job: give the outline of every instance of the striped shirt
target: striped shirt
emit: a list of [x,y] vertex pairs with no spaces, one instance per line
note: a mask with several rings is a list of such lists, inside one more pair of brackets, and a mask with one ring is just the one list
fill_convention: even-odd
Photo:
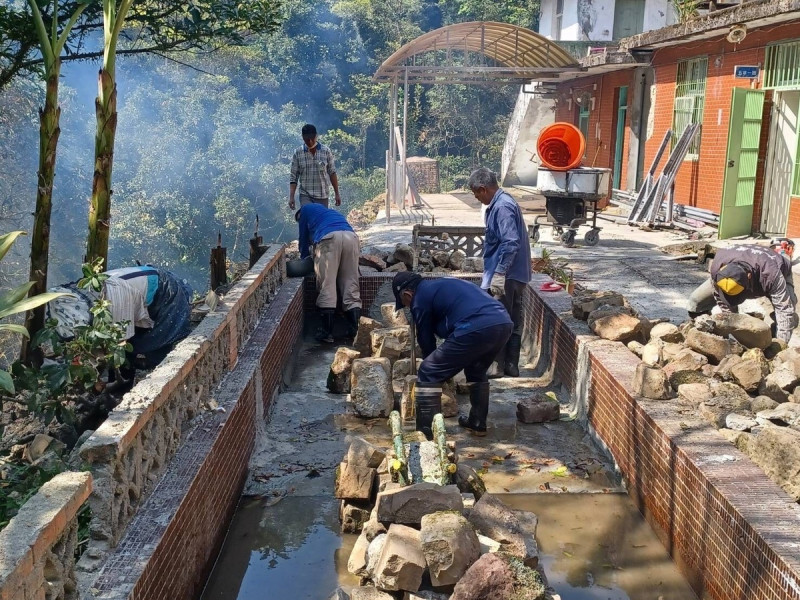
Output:
[[328,200],[329,194],[330,176],[336,173],[333,155],[330,149],[318,142],[316,148],[316,153],[312,154],[305,144],[296,150],[292,158],[290,174],[290,184],[297,185],[301,194],[319,200]]

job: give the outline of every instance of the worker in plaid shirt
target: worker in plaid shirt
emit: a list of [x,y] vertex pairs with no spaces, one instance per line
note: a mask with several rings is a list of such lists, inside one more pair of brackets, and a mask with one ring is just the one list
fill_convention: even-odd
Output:
[[289,206],[290,210],[295,210],[295,195],[299,186],[301,206],[310,203],[323,204],[327,209],[329,200],[329,183],[333,188],[335,196],[335,206],[341,206],[341,200],[333,155],[330,149],[317,141],[317,130],[313,124],[305,124],[302,129],[302,137],[305,144],[296,150],[292,159],[290,174],[290,187]]

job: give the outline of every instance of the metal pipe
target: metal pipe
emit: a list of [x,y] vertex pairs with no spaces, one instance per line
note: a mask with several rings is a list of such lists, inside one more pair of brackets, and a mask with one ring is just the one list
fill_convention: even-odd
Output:
[[407,164],[407,150],[408,146],[407,135],[408,92],[408,68],[406,68],[404,75],[404,94],[403,117],[403,124],[402,141],[403,141],[401,162],[402,161],[401,169],[402,173],[402,205],[404,209],[406,205]]

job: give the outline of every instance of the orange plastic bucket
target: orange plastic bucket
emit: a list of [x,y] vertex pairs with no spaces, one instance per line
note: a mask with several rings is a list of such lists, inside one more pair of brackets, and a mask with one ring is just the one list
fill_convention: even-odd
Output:
[[572,124],[564,122],[558,122],[548,126],[541,130],[537,143],[537,150],[542,166],[547,169],[558,171],[565,171],[579,167],[583,159],[586,147],[586,141],[580,130]]

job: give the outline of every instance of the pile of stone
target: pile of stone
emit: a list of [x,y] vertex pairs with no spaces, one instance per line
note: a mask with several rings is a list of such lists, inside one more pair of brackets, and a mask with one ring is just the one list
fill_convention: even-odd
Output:
[[704,315],[679,325],[665,322],[652,322],[637,316],[622,296],[613,292],[586,293],[573,301],[573,316],[586,315],[592,330],[603,338],[621,340],[642,359],[634,374],[633,385],[634,393],[643,398],[674,402],[682,413],[694,414],[718,429],[721,434],[749,456],[773,480],[796,500],[800,502],[800,351],[773,337],[766,311],[743,314],[720,313],[712,316]]
[[[411,344],[416,342],[411,339],[410,328],[404,311],[395,311],[394,303],[381,304],[381,320],[362,316],[352,347],[339,347],[336,352],[327,378],[327,387],[332,393],[350,394],[350,401],[356,414],[365,418],[387,417],[394,408],[400,409],[405,418],[411,411],[411,388],[416,381],[416,376],[411,374]],[[456,381],[451,379],[443,385],[442,413],[445,418],[458,415],[456,396]],[[422,353],[417,347],[417,357]],[[422,361],[417,358],[417,366]]]
[[[479,257],[468,257],[461,249],[455,250],[437,250],[431,251],[421,250],[417,260],[416,272],[447,273],[455,272],[483,273],[483,259]],[[412,247],[406,244],[399,243],[392,252],[372,248],[360,256],[359,263],[362,273],[371,272],[396,272],[414,269],[414,251]]]
[[[409,449],[409,485],[402,485],[393,469],[394,454],[390,449],[376,447],[362,439],[354,439],[337,472],[335,495],[341,499],[342,532],[359,534],[347,564],[349,572],[361,578],[361,586],[348,593],[339,588],[332,598],[342,600],[481,600],[533,600],[548,598],[545,581],[538,567],[538,548],[535,541],[537,518],[533,513],[509,509],[499,499],[487,493],[478,473],[466,465],[457,464],[452,484],[440,485],[429,481],[430,471],[437,471],[432,462],[426,463],[424,445],[435,443],[416,438],[416,431],[405,446]],[[420,446],[421,465],[412,466],[413,447]],[[451,446],[451,461],[457,461],[455,448]]]

